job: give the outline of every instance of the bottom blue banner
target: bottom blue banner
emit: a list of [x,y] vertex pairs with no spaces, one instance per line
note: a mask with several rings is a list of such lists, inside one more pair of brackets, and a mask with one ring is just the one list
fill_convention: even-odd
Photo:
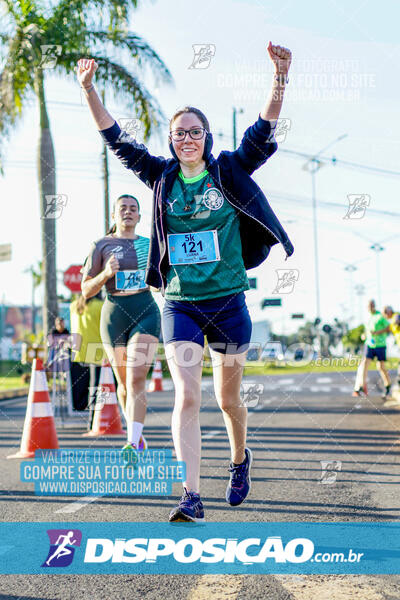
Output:
[[139,573],[144,574],[200,574],[204,573],[221,574],[279,574],[400,574],[400,523],[266,523],[262,522],[187,523],[122,522],[118,523],[76,523],[54,522],[50,523],[0,523],[0,573],[5,574],[52,574],[56,573],[93,574]]

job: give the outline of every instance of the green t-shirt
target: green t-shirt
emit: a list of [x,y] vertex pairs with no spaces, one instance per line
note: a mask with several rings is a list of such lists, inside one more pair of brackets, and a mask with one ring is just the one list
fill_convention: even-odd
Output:
[[170,265],[167,275],[167,285],[164,298],[171,300],[205,300],[241,292],[250,288],[243,261],[239,217],[236,210],[216,187],[209,173],[205,171],[194,178],[185,178],[181,172],[174,182],[169,198],[166,216],[167,234],[188,233],[217,230],[220,259],[209,262],[179,265]]
[[383,314],[378,311],[373,314],[371,314],[366,324],[366,343],[368,347],[373,348],[385,347],[386,343],[387,333],[376,335],[372,332],[377,331],[384,329],[389,325],[389,321],[381,315]]

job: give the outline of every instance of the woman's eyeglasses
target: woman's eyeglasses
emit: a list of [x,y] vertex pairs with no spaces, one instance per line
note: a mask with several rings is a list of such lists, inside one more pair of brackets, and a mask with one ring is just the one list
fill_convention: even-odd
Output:
[[193,140],[198,140],[202,139],[206,130],[203,128],[193,128],[189,130],[178,129],[170,132],[170,135],[173,141],[183,141],[186,137],[187,132]]

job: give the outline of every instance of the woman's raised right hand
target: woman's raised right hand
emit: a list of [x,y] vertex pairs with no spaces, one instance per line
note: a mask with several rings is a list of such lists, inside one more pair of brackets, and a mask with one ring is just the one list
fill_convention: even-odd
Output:
[[112,255],[107,262],[104,269],[104,272],[108,279],[112,277],[118,270],[119,272],[119,263],[117,259],[114,255]]
[[81,59],[78,61],[78,65],[76,69],[77,75],[77,79],[81,87],[89,88],[92,83],[93,77],[98,67],[98,65],[94,59]]

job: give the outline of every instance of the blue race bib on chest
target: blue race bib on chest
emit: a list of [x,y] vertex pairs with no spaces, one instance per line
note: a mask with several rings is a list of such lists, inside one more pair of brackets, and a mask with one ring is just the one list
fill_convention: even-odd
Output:
[[196,264],[216,261],[220,260],[218,237],[216,229],[210,231],[206,231],[177,234],[168,234],[168,243],[169,261],[170,265]]
[[137,290],[144,289],[148,286],[145,282],[145,276],[146,272],[143,268],[138,270],[129,270],[117,271],[115,275],[115,286],[116,290],[121,291],[133,291]]

